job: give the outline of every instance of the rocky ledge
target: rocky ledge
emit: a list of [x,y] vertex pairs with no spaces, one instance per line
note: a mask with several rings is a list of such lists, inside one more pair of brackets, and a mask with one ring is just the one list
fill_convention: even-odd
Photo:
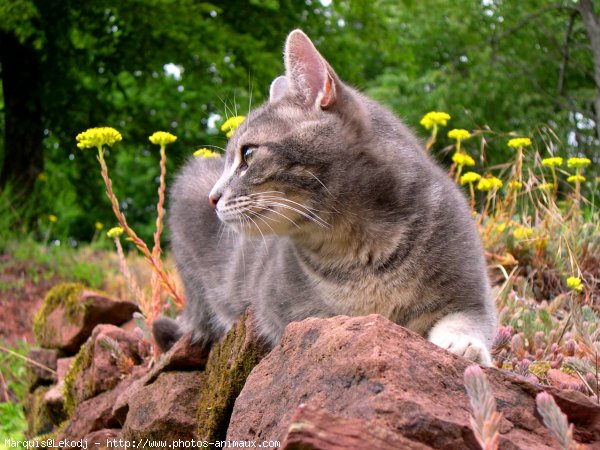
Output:
[[[279,441],[284,449],[475,449],[480,448],[469,425],[470,410],[463,380],[464,371],[471,363],[431,344],[419,336],[377,315],[306,320],[289,325],[280,344],[270,350],[258,337],[252,312],[248,312],[220,343],[209,350],[195,346],[188,335],[148,370],[149,346],[129,325],[97,325],[89,332],[85,343],[74,358],[64,351],[68,347],[55,340],[52,351],[36,350],[30,356],[52,370],[45,371],[34,365],[30,372],[31,395],[28,410],[30,434],[69,440],[88,439],[89,448],[106,448],[106,439],[167,440],[209,440]],[[600,406],[578,391],[546,388],[500,369],[488,368],[485,372],[503,419],[500,430],[500,449],[542,449],[559,448],[536,410],[535,396],[543,390],[549,392],[574,426],[574,439],[593,448],[600,448]],[[88,327],[92,319],[73,321],[73,314],[68,317],[70,326]],[[60,330],[60,320],[52,314],[52,328]],[[61,303],[53,296],[53,306]]]

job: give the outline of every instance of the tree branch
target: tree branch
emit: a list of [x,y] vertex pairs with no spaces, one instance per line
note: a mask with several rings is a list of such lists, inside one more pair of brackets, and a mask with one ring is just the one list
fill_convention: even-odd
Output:
[[550,11],[559,10],[571,10],[569,11],[577,10],[572,7],[562,4],[552,4],[541,8],[520,20],[518,23],[499,34],[491,37],[492,43],[495,43],[508,36],[514,33],[522,28],[531,21],[535,20],[540,16]]
[[574,22],[578,12],[573,11],[570,15],[565,36],[563,49],[563,57],[560,69],[557,90],[558,94],[561,95],[563,94],[564,90],[566,71],[569,59],[569,46],[571,38]]

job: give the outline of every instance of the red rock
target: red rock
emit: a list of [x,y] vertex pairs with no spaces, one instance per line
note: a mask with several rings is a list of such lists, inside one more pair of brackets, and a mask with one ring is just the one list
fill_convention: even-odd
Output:
[[[95,431],[84,437],[84,439],[88,444],[88,450],[94,450],[122,449],[131,448],[131,444],[127,445],[122,439],[120,429],[104,429],[102,430]],[[120,440],[123,445],[118,445]]]
[[43,401],[49,412],[50,419],[55,425],[59,425],[67,418],[64,409],[64,401],[65,401],[63,389],[65,376],[70,366],[74,359],[74,357],[69,357],[67,358],[59,358],[57,361],[57,369],[56,371],[57,383],[51,387],[45,394],[43,398]]
[[562,389],[567,389],[576,390],[582,392],[586,392],[587,388],[580,378],[563,372],[557,369],[550,369],[547,374],[546,378],[549,384],[557,388]]
[[340,418],[316,409],[301,404],[294,414],[287,434],[281,446],[282,450],[363,450],[367,447],[371,450],[425,450],[432,449],[432,447],[413,441],[386,429],[371,425],[360,420]]
[[[478,448],[469,424],[470,409],[463,382],[464,371],[471,363],[428,342],[421,337],[377,315],[363,317],[337,317],[329,319],[309,319],[289,325],[280,344],[255,367],[235,403],[227,434],[227,439],[248,440],[283,440],[292,424],[294,411],[301,404],[341,419],[360,420],[367,426],[386,430],[406,439],[435,448],[453,449]],[[521,449],[549,449],[557,446],[536,412],[535,397],[543,388],[497,369],[485,369],[490,387],[505,418],[501,427],[500,448]],[[550,392],[575,427],[575,439],[600,447],[600,407],[580,393],[549,388]]]
[[56,375],[58,351],[53,349],[33,348],[28,353],[27,371],[29,384],[29,391],[32,392],[39,386],[52,384],[56,382]]
[[131,375],[124,379],[113,389],[86,400],[77,405],[68,422],[62,427],[58,439],[77,440],[81,439],[93,432],[98,430],[121,427],[123,418],[116,415],[113,410],[114,404],[118,396],[130,389],[133,383],[145,373],[141,368],[137,368]]
[[81,402],[101,393],[113,389],[119,381],[130,373],[135,365],[141,363],[142,359],[138,352],[140,347],[139,340],[134,334],[125,331],[113,325],[98,325],[94,330],[89,340],[77,356],[66,377],[65,385],[66,407],[68,411]]
[[186,372],[169,372],[161,373],[152,384],[137,387],[134,394],[129,397],[128,404],[128,411],[122,433],[123,438],[128,440],[151,439],[149,440],[159,439],[171,442],[175,440],[190,440],[195,438],[196,426],[195,416],[198,404],[198,395],[202,381],[202,373],[194,371]]
[[34,332],[37,340],[43,347],[60,349],[68,354],[75,354],[83,343],[88,339],[96,325],[101,324],[121,325],[131,319],[134,312],[139,311],[138,306],[131,302],[115,300],[97,292],[85,289],[82,285],[65,283],[54,287],[48,294],[41,309],[34,320]]
[[46,407],[43,402],[43,398],[49,387],[47,386],[39,386],[36,390],[31,393],[28,393],[23,404],[27,425],[26,436],[30,438],[52,432],[54,430],[54,426],[50,418]]
[[242,389],[251,370],[266,355],[270,348],[259,336],[253,311],[249,309],[231,329],[225,337],[211,349],[210,355],[204,372],[205,380],[199,393],[197,421],[198,428],[197,433],[198,438],[205,441],[223,441],[235,400]]
[[168,371],[179,370],[200,370],[204,369],[209,356],[210,349],[198,344],[192,342],[192,333],[188,333],[176,342],[171,349],[162,355],[157,363],[151,370],[147,377],[146,384],[153,381],[160,373]]

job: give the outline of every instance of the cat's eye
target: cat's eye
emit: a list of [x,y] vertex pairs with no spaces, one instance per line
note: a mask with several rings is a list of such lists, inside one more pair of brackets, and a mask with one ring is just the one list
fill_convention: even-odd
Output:
[[255,147],[251,146],[243,146],[241,150],[242,156],[242,158],[245,164],[249,165],[252,161],[254,156]]

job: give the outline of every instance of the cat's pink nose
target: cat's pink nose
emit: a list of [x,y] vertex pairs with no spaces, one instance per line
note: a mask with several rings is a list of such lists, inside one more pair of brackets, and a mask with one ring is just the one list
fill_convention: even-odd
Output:
[[209,201],[213,209],[216,209],[218,202],[220,198],[220,195],[216,194],[214,195],[209,195]]

